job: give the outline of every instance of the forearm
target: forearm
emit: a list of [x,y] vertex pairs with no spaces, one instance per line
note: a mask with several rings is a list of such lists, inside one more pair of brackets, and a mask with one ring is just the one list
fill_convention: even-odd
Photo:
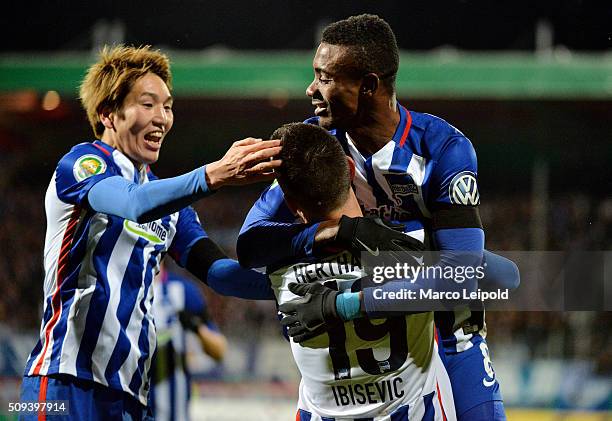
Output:
[[220,295],[257,300],[270,300],[275,298],[269,282],[267,275],[253,270],[241,267],[238,262],[227,257],[225,253],[209,238],[203,238],[194,244],[188,254],[186,267],[189,271]]
[[315,235],[318,228],[318,224],[311,225],[268,221],[261,220],[240,232],[237,242],[237,253],[240,264],[246,267],[262,267],[277,264],[286,260],[304,257],[312,255]]
[[206,183],[204,166],[183,175],[171,178],[151,181],[140,185],[129,181],[119,176],[110,177],[102,180],[92,187],[87,198],[89,205],[94,211],[118,216],[133,221],[144,223],[152,221],[175,212],[206,196],[211,193]]
[[274,300],[275,296],[271,288],[268,276],[252,269],[244,269],[237,261],[230,259],[222,259],[215,262],[208,271],[207,280],[207,285],[217,293],[221,295],[254,300]]
[[435,265],[426,267],[417,267],[411,279],[403,279],[393,280],[379,286],[363,289],[361,309],[371,318],[382,317],[395,314],[399,312],[410,313],[417,311],[425,311],[433,306],[441,306],[448,308],[461,303],[458,301],[445,299],[441,301],[421,298],[430,296],[430,292],[442,293],[442,297],[460,296],[464,297],[477,290],[482,271],[482,263],[484,243],[484,232],[476,227],[467,229],[439,230],[434,235],[441,250],[439,260]]

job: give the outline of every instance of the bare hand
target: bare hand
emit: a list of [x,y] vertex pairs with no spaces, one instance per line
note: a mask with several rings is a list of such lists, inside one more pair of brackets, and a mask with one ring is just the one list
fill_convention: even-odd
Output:
[[264,140],[252,138],[247,138],[236,142],[234,142],[222,159],[206,165],[206,181],[209,187],[213,190],[217,189],[225,185],[241,185],[250,184],[262,181],[272,180],[275,176],[273,171],[280,166],[282,161],[271,159],[281,151],[280,140]]

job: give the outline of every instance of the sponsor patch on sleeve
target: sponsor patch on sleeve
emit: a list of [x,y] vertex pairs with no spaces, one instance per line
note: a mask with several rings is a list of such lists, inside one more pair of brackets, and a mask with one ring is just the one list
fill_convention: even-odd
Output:
[[449,196],[451,203],[460,205],[475,206],[479,204],[479,193],[475,174],[469,171],[463,171],[455,176],[452,180],[449,187]]
[[91,154],[87,154],[77,159],[73,167],[73,174],[75,178],[79,182],[88,178],[95,175],[101,174],[105,172],[107,168],[105,161],[101,157]]

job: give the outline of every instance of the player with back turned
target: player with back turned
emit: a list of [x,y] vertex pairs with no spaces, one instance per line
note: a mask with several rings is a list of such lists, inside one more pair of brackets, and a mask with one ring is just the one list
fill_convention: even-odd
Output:
[[[150,384],[150,365],[156,342],[155,327],[151,310],[154,289],[152,283],[163,256],[168,255],[214,289],[219,285],[236,284],[251,298],[269,296],[267,277],[255,271],[242,269],[236,261],[229,259],[207,235],[189,204],[224,186],[272,179],[271,171],[281,163],[268,160],[280,151],[279,142],[249,138],[234,143],[221,159],[174,178],[157,179],[149,167],[158,160],[160,150],[173,124],[170,66],[167,56],[146,46],[139,48],[119,46],[101,51],[99,60],[89,68],[81,87],[81,99],[97,140],[76,145],[60,160],[53,174],[45,198],[47,225],[44,254],[44,307],[39,339],[27,361],[21,391],[21,402],[68,401],[67,415],[61,419],[80,420],[139,420],[152,419],[147,407]],[[23,419],[44,419],[46,414],[24,414]]]
[[[411,315],[400,315],[372,321],[366,318],[357,318],[352,321],[341,321],[301,342],[291,341],[292,352],[302,377],[300,384],[297,421],[327,421],[338,419],[398,420],[455,420],[455,414],[449,380],[434,341],[433,313],[429,311]],[[288,207],[305,223],[348,217],[361,217],[362,212],[351,185],[351,178],[355,173],[353,161],[345,155],[339,143],[324,129],[310,124],[292,123],[279,128],[273,135],[283,140],[283,149],[279,156],[284,162],[277,171],[278,189],[282,187]],[[281,310],[294,301],[302,288],[308,288],[311,292],[326,291],[357,293],[372,283],[358,256],[346,250],[327,253],[320,256],[299,258],[270,273],[271,284]],[[401,250],[409,251],[421,244],[401,233],[373,221],[369,230],[389,242],[397,241]],[[295,327],[290,315],[282,319],[292,335]],[[335,313],[335,307],[328,305],[330,311]]]
[[[313,61],[315,78],[306,91],[315,107],[315,116],[307,121],[330,131],[355,163],[356,173],[353,182],[357,198],[365,214],[404,224],[409,235],[441,251],[469,251],[473,260],[460,262],[465,266],[482,265],[484,255],[489,273],[503,287],[514,287],[519,277],[512,263],[484,250],[484,234],[478,211],[479,200],[476,157],[472,144],[459,130],[438,117],[408,110],[396,101],[395,80],[399,64],[399,56],[394,34],[386,21],[372,15],[359,15],[331,24],[325,30]],[[484,311],[472,311],[466,306],[448,312],[436,312],[435,316],[447,367],[453,388],[458,417],[465,420],[500,420],[505,418],[499,387],[492,368],[485,339]],[[251,267],[272,265],[289,259],[313,256],[340,232],[347,232],[338,220],[299,224],[284,203],[282,189],[270,188],[264,191],[249,213],[239,236],[237,250],[241,264]],[[388,302],[374,299],[371,293],[362,293],[360,299],[367,314],[372,316],[386,311]],[[441,261],[440,265],[453,266],[459,262]],[[397,282],[395,288],[402,289],[405,283]],[[360,222],[344,219],[345,223],[355,224]]]

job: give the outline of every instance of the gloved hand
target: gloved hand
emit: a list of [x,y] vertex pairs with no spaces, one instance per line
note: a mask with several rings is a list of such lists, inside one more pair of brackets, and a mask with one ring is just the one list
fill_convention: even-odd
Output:
[[331,326],[343,322],[336,309],[336,298],[340,293],[319,283],[314,282],[312,283],[289,283],[289,290],[293,293],[302,297],[284,303],[279,306],[279,311],[287,315],[281,321],[282,326],[289,328],[287,332],[289,336],[293,337],[294,342],[300,343],[323,333]]
[[377,217],[352,217],[343,216],[340,220],[335,242],[339,246],[361,256],[364,260],[364,266],[368,267],[377,266],[393,266],[397,263],[404,263],[422,265],[422,252],[425,246],[419,241],[403,233],[404,225],[387,223]]

